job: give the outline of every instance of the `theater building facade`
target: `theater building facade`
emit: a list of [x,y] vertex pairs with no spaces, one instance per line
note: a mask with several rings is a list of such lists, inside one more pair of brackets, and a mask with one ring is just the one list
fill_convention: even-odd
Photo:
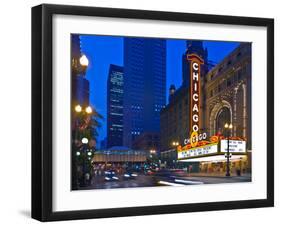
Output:
[[[205,113],[205,130],[207,130],[210,137],[219,134],[225,135],[224,126],[226,122],[232,123],[233,127],[230,131],[230,137],[236,137],[241,138],[245,141],[246,149],[246,153],[238,158],[233,158],[231,162],[231,168],[233,172],[237,169],[242,169],[243,172],[247,172],[251,171],[251,153],[252,151],[251,140],[251,77],[252,73],[251,68],[251,43],[243,43],[207,74],[207,80],[205,88],[206,96],[206,100],[205,104],[206,108]],[[207,162],[202,165],[202,170],[206,171],[214,170],[225,171],[225,161],[217,162]]]
[[[251,138],[251,58],[251,43],[241,43],[237,48],[204,75],[200,75],[200,85],[198,105],[198,114],[193,102],[197,99],[197,95],[192,100],[193,88],[190,85],[188,94],[184,95],[189,109],[185,112],[189,117],[189,121],[193,118],[195,122],[180,123],[181,132],[185,131],[186,139],[184,139],[182,132],[179,137],[172,131],[177,131],[178,126],[175,122],[175,119],[182,118],[182,110],[173,108],[179,104],[174,102],[162,110],[160,126],[161,126],[161,148],[163,152],[174,150],[178,153],[178,157],[176,161],[195,164],[201,173],[215,173],[213,174],[225,173],[226,169],[225,147],[229,138],[233,149],[230,163],[232,174],[236,173],[238,168],[242,173],[251,172],[251,155],[252,151]],[[200,141],[195,144],[191,141],[191,133],[202,136],[203,145],[200,146]],[[180,146],[176,148],[170,144],[174,141],[179,142]],[[226,123],[231,124],[232,128],[226,131],[225,126]],[[195,117],[191,109],[195,110]],[[194,131],[197,126],[199,126],[198,130]],[[187,128],[181,128],[184,124]],[[169,119],[174,120],[169,123]],[[206,143],[203,142],[206,137]],[[192,128],[195,123],[196,127]]]

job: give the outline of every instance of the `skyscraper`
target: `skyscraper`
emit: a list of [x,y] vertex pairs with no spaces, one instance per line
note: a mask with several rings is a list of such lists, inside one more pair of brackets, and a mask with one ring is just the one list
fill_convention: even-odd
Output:
[[109,68],[108,78],[107,83],[107,147],[109,148],[115,146],[123,146],[123,91],[124,93],[123,86],[123,67],[111,64]]
[[125,38],[124,41],[124,133],[123,138],[125,146],[131,147],[134,140],[141,134],[145,132],[160,132],[160,110],[165,106],[166,98],[166,41],[163,39],[139,38]]
[[204,50],[203,46],[203,42],[198,40],[188,40],[190,41],[186,41],[186,52],[183,54],[182,59],[182,86],[185,87],[189,87],[190,73],[190,63],[191,62],[187,61],[187,55],[194,53],[201,57],[204,61],[204,65],[201,66],[201,75],[204,76],[208,71],[208,52],[206,48]]

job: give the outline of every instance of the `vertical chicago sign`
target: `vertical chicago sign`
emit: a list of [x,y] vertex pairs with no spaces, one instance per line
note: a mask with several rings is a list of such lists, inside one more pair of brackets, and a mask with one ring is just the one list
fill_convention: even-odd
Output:
[[191,131],[190,142],[193,148],[194,147],[196,146],[198,141],[198,134],[200,127],[200,82],[201,64],[204,64],[204,61],[198,55],[194,54],[189,54],[186,59],[190,61],[190,133]]

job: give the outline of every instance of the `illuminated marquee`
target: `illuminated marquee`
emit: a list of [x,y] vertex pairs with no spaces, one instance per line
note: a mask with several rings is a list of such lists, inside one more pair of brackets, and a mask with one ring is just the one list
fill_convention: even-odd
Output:
[[[213,156],[215,160],[216,159],[214,156],[224,155],[227,151],[228,145],[228,140],[226,140],[222,135],[221,137],[217,136],[211,136],[208,140],[204,140],[198,141],[198,143],[196,147],[192,147],[192,141],[191,141],[184,146],[178,146],[177,148],[178,160],[185,160],[192,159],[201,158],[201,162],[203,157],[208,157]],[[247,151],[246,150],[246,141],[236,137],[231,137],[229,141],[229,152],[235,155],[235,154],[240,156],[245,155],[246,155]],[[220,160],[220,157],[216,158]],[[187,138],[186,141],[188,141]]]
[[197,145],[198,139],[197,139],[200,126],[200,78],[201,72],[200,67],[201,69],[201,64],[204,64],[204,62],[198,55],[194,54],[189,54],[191,55],[187,55],[187,60],[191,61],[190,62],[190,107],[191,105],[190,112],[190,122],[191,134],[190,138],[192,147],[198,146]]
[[199,147],[193,148],[186,150],[182,150],[178,151],[178,159],[182,159],[196,157],[208,155],[214,154],[218,152],[218,147],[217,143],[213,143],[215,144],[210,144]]
[[[229,151],[232,153],[245,153],[246,151],[246,141],[240,140],[229,140]],[[221,152],[227,152],[228,146],[228,140],[224,139],[222,140],[221,141]]]

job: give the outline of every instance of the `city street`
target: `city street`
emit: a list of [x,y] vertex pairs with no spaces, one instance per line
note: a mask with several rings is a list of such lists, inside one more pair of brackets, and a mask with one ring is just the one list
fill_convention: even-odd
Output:
[[103,189],[118,188],[141,187],[164,186],[179,186],[194,185],[211,184],[228,183],[247,182],[251,182],[251,177],[249,174],[241,176],[232,176],[228,177],[224,176],[211,176],[199,174],[197,176],[193,173],[191,177],[187,173],[179,175],[172,173],[169,171],[166,171],[158,173],[154,175],[149,175],[139,174],[136,178],[132,179],[124,179],[122,175],[117,175],[118,180],[106,181],[104,176],[97,176],[92,179],[90,186],[84,187],[80,189]]

